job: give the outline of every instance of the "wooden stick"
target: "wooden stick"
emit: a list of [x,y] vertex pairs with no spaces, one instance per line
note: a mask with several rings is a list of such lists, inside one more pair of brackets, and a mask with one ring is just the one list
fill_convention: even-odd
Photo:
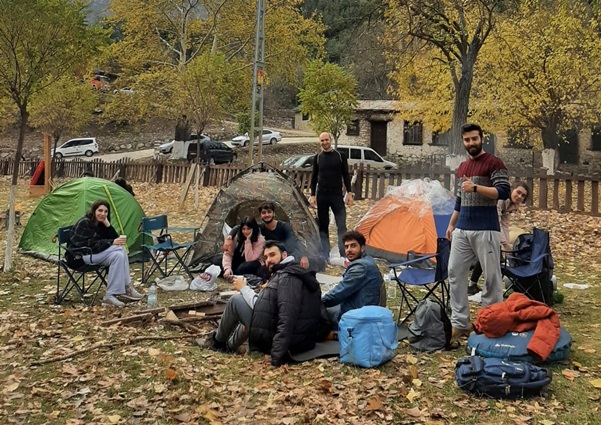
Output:
[[165,323],[181,327],[196,334],[197,334],[201,333],[201,329],[189,323],[183,322],[179,320],[175,321],[176,320],[164,320]]
[[114,348],[123,345],[146,341],[158,341],[190,338],[195,337],[209,335],[210,331],[203,334],[186,335],[159,337],[153,336],[135,337],[135,338],[117,342],[109,343],[101,343],[95,344],[87,348],[64,355],[42,360],[33,361],[30,366],[37,366],[73,358],[74,357],[97,349]]
[[151,309],[134,311],[133,314],[157,314],[161,313],[165,311],[165,308],[163,307],[158,307],[160,308],[155,308]]
[[144,319],[148,317],[152,316],[152,313],[147,313],[143,314],[140,314],[132,316],[125,317],[114,319],[109,320],[101,323],[102,326],[109,326],[118,323],[127,323],[136,321]]

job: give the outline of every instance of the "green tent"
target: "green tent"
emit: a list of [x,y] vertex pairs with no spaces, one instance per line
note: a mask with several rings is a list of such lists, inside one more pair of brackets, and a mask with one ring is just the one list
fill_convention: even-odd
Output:
[[90,177],[84,177],[72,180],[60,186],[41,200],[27,223],[20,241],[19,247],[22,252],[42,258],[49,259],[58,255],[58,245],[52,240],[58,228],[75,224],[91,207],[94,202],[100,199],[108,201],[110,206],[110,222],[119,234],[124,234],[128,236],[127,243],[130,255],[138,253],[141,249],[142,238],[138,229],[144,214],[140,205],[130,193],[118,185],[108,180]]

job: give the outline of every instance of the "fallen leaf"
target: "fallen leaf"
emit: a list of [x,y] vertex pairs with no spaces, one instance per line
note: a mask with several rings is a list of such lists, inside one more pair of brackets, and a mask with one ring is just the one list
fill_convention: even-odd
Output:
[[571,382],[575,380],[574,379],[579,377],[580,375],[581,374],[577,371],[569,369],[565,369],[562,371],[562,375]]
[[371,411],[380,410],[382,406],[381,400],[377,395],[369,400],[367,406],[366,405],[366,410]]
[[78,342],[84,340],[84,337],[80,335],[78,335],[72,338],[73,343],[74,342]]
[[539,424],[544,425],[554,425],[555,423],[555,422],[545,419],[539,422],[541,423]]
[[174,381],[177,377],[176,372],[174,369],[170,368],[168,368],[165,373],[165,376],[167,380]]
[[17,382],[15,382],[5,387],[3,393],[13,392],[14,391],[19,387],[19,383]]
[[412,384],[416,386],[416,387],[420,387],[422,385],[422,381],[419,379],[413,379],[412,382]]
[[414,365],[418,363],[418,359],[415,356],[409,355],[406,356],[406,361],[411,364]]
[[186,413],[185,413],[183,414],[182,414],[174,416],[174,419],[180,422],[189,422],[191,419],[190,415]]
[[573,360],[572,365],[578,369],[582,368],[582,364],[576,361],[574,361]]
[[108,419],[110,423],[114,424],[118,423],[121,419],[121,416],[119,415],[111,415],[106,418]]
[[417,407],[416,407],[409,409],[405,409],[405,413],[406,413],[411,416],[416,418],[421,417],[421,412],[419,408]]
[[600,378],[598,379],[597,379],[590,381],[591,385],[596,388],[601,389],[601,378]]
[[153,348],[149,348],[148,350],[148,354],[151,356],[158,356],[160,354],[160,350]]
[[420,397],[421,393],[417,392],[412,388],[411,389],[407,395],[406,396],[406,397],[412,404],[414,399]]
[[588,354],[592,354],[596,353],[596,349],[584,349],[583,351]]
[[410,375],[412,379],[417,379],[418,377],[418,371],[416,366],[414,365],[410,365],[408,368],[409,375]]

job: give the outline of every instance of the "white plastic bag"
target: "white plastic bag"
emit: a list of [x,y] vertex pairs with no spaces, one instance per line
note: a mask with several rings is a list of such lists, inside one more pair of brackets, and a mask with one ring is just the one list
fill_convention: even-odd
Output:
[[216,279],[219,275],[221,271],[220,267],[216,265],[211,265],[201,274],[195,278],[193,280],[190,285],[190,289],[196,291],[203,291],[208,292],[213,291],[217,289]]
[[182,291],[188,289],[188,284],[182,276],[178,275],[173,275],[175,276],[170,276],[157,281],[156,283],[158,287],[165,291]]

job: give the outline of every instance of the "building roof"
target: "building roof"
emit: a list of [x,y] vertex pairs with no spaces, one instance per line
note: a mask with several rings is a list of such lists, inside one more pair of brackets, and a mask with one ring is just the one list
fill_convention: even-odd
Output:
[[394,100],[360,100],[358,105],[355,110],[358,111],[400,111],[401,109],[398,101]]

